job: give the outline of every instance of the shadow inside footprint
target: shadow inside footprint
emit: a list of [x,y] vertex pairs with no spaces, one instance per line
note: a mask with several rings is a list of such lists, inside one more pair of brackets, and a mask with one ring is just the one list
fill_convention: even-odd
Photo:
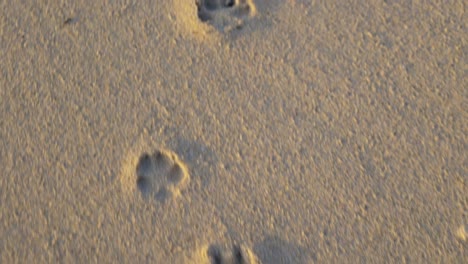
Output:
[[145,198],[154,197],[156,200],[163,201],[170,197],[174,198],[180,195],[181,191],[187,184],[190,179],[187,169],[184,163],[180,161],[177,155],[171,151],[163,150],[157,150],[151,155],[147,153],[142,154],[139,159],[136,168],[136,182],[137,188]]
[[137,186],[140,191],[144,194],[146,195],[147,194],[150,192],[149,181],[146,179],[142,177],[138,177],[137,182]]
[[151,183],[147,177],[146,176],[149,172],[151,170],[151,166],[152,164],[150,155],[146,153],[144,153],[140,158],[137,167],[137,186],[140,191],[144,194],[147,195],[150,191],[151,187]]
[[208,22],[217,29],[225,32],[234,29],[240,29],[244,23],[248,20],[248,18],[254,15],[256,9],[252,0],[196,0],[197,11],[199,19],[203,22]]
[[235,4],[235,0],[226,0],[225,3],[225,7],[233,7]]
[[246,258],[243,254],[241,249],[238,245],[234,245],[233,248],[233,259],[236,263],[241,264],[247,263],[246,262]]
[[182,181],[184,176],[184,172],[182,168],[179,164],[175,164],[171,169],[168,175],[168,178],[170,182],[176,183]]
[[220,247],[216,245],[211,245],[208,249],[207,253],[209,257],[212,264],[256,264],[255,260],[249,254],[246,249],[238,245],[233,245],[231,249],[224,250]]
[[211,264],[222,264],[222,257],[220,249],[217,246],[211,245],[208,250],[208,255],[211,261]]
[[199,10],[201,9],[205,9],[209,11],[214,11],[223,8],[233,7],[236,3],[236,1],[234,0],[199,0],[195,2]]

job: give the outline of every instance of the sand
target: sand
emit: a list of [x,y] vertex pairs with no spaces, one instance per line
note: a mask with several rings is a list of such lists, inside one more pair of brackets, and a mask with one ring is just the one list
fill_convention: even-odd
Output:
[[465,1],[382,1],[240,0],[232,3],[202,2],[198,11],[194,0],[82,1],[0,1],[0,263],[417,263],[462,263],[468,260],[467,114],[466,63],[467,43]]

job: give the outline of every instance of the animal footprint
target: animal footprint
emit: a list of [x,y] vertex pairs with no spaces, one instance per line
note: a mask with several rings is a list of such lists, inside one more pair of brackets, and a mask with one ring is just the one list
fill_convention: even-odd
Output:
[[176,263],[187,264],[258,264],[260,263],[258,259],[254,253],[248,247],[241,245],[234,245],[230,247],[222,247],[218,245],[213,244],[209,245],[206,245],[198,249],[188,256],[188,258],[184,258]]
[[207,254],[212,264],[252,264],[256,263],[255,256],[251,253],[249,249],[238,245],[233,245],[232,249],[228,250],[224,250],[217,246],[213,245],[209,247]]
[[138,190],[146,197],[153,197],[162,202],[168,198],[174,198],[180,195],[181,190],[185,187],[189,180],[189,175],[186,167],[178,158],[176,154],[165,150],[158,150],[152,154],[145,153],[140,156],[136,169],[136,182]]
[[252,0],[196,0],[199,19],[203,22],[207,22],[209,23],[221,31],[227,32],[235,28],[240,29],[249,17],[255,16],[256,9]]

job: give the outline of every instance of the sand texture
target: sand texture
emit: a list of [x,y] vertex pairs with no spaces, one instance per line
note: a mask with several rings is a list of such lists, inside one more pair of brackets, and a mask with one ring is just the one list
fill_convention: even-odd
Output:
[[0,263],[163,263],[187,264],[430,263],[468,263],[468,156],[467,21],[465,0],[425,1],[375,0],[363,1],[267,0],[146,0],[0,1]]

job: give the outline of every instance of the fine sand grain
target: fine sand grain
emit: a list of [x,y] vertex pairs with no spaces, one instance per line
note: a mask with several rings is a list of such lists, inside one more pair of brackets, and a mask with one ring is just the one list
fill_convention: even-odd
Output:
[[468,190],[467,185],[467,43],[465,1],[421,1],[207,0],[31,1],[0,1],[0,263],[170,263],[209,264],[244,263],[467,263]]

